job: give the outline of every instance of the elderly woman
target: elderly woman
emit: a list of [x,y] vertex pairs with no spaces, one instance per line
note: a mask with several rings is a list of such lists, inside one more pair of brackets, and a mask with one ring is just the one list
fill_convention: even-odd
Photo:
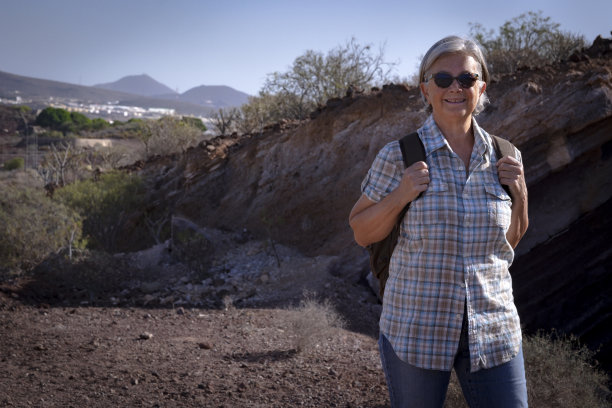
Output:
[[[417,132],[425,148],[426,162],[416,162],[405,170],[398,140],[382,147],[362,184],[362,195],[351,211],[350,222],[357,243],[364,246],[380,241],[390,233],[403,207],[412,203],[401,223],[400,235],[391,259],[380,321],[380,353],[393,407],[443,407],[451,372],[455,368],[465,397],[471,407],[527,407],[527,397],[519,317],[513,301],[512,284],[509,268],[513,260],[515,248],[528,227],[527,192],[520,152],[516,149],[515,156],[497,157],[489,134],[479,126],[474,118],[484,107],[489,76],[483,53],[476,42],[451,35],[434,44],[423,58],[419,73],[421,94],[431,114]],[[501,185],[509,185],[510,197]]]

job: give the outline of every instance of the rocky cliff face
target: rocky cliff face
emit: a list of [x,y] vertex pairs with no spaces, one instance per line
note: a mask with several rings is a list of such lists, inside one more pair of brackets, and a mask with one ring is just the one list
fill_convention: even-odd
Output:
[[[488,90],[492,103],[477,119],[486,130],[511,140],[522,152],[530,196],[530,229],[517,249],[518,258],[512,268],[517,303],[527,329],[552,326],[584,336],[593,345],[598,342],[610,343],[609,324],[611,310],[609,277],[611,247],[609,237],[612,161],[612,41],[598,38],[590,49],[575,54],[569,61],[536,70],[524,70],[490,84]],[[417,89],[391,85],[367,95],[354,95],[331,101],[306,122],[280,124],[259,134],[213,140],[188,151],[184,156],[159,158],[146,163],[141,172],[155,180],[157,203],[170,208],[173,214],[185,217],[202,226],[234,230],[246,229],[257,235],[271,237],[308,255],[341,255],[345,266],[336,273],[354,281],[367,271],[367,258],[363,250],[354,244],[348,222],[348,213],[360,194],[360,183],[378,151],[384,144],[418,128],[426,117]]]

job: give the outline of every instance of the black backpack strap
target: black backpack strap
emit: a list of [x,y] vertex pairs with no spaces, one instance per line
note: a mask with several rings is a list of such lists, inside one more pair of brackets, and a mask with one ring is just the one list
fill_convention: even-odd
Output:
[[403,159],[406,168],[415,163],[419,161],[426,161],[426,155],[424,146],[416,131],[408,135],[405,136],[399,141]]
[[[399,142],[405,168],[419,161],[426,161],[426,154],[424,146],[417,132],[414,132],[403,137]],[[398,220],[402,220],[411,205],[408,203],[399,214]]]
[[[492,138],[493,146],[498,160],[506,156],[510,156],[511,157],[516,158],[516,151],[514,145],[510,142],[498,136],[490,134]],[[502,186],[511,198],[509,186],[503,184]]]

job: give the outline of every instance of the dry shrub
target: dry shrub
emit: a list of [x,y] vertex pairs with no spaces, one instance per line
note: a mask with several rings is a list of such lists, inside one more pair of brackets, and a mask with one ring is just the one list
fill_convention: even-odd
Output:
[[42,188],[31,187],[35,180],[25,177],[21,179],[0,179],[0,241],[0,276],[13,276],[32,269],[50,254],[58,252],[63,249],[70,249],[80,245],[81,229],[81,219],[75,212],[63,204],[55,202],[46,196]]
[[610,394],[607,375],[599,369],[593,359],[593,352],[583,345],[573,336],[562,336],[555,333],[549,334],[539,333],[532,336],[524,336],[523,343],[529,402],[532,407],[605,407],[610,406]]
[[[593,352],[583,345],[573,336],[561,336],[556,333],[549,334],[539,333],[532,336],[524,336],[523,343],[529,404],[530,407],[543,408],[609,407],[612,396],[608,387],[608,378],[595,364],[593,358]],[[467,408],[458,379],[453,371],[444,408]]]
[[345,327],[345,321],[334,308],[328,299],[322,301],[318,300],[314,294],[305,293],[300,305],[291,311],[290,318],[291,327],[295,336],[295,342],[294,347],[299,352],[303,352],[319,345],[319,343],[326,342],[334,333],[336,329]]

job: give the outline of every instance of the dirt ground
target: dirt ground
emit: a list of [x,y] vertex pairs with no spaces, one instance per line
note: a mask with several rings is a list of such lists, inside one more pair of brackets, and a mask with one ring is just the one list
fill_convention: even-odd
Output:
[[383,407],[387,405],[387,393],[378,357],[375,339],[369,336],[339,329],[330,334],[328,340],[300,353],[296,353],[288,309],[236,309],[220,310],[181,308],[176,309],[104,307],[55,307],[23,305],[19,300],[3,293],[0,302],[0,405],[11,407],[322,407]]
[[[300,258],[279,246],[277,253],[284,267],[270,267],[276,261],[261,243],[247,243],[240,250],[244,257],[229,253],[234,263],[223,260],[225,270],[214,282],[203,285],[182,266],[140,261],[142,268],[128,273],[121,270],[122,262],[106,266],[107,274],[92,273],[85,262],[73,270],[50,262],[31,278],[0,283],[0,406],[15,407],[382,407],[388,406],[388,395],[379,359],[376,338],[379,307],[370,289],[358,283],[350,284],[332,274],[333,259]],[[296,345],[310,334],[296,330],[297,304],[303,287],[316,294],[317,299],[327,300],[346,322],[345,328],[332,328],[320,336],[306,341],[307,346],[298,352]],[[284,286],[284,296],[270,297],[279,288],[272,281]],[[203,292],[205,286],[216,287],[218,292]],[[239,276],[231,273],[238,269],[248,271]],[[102,260],[94,259],[89,262],[101,266]],[[252,280],[254,287],[245,289]],[[196,301],[204,297],[210,302]]]

